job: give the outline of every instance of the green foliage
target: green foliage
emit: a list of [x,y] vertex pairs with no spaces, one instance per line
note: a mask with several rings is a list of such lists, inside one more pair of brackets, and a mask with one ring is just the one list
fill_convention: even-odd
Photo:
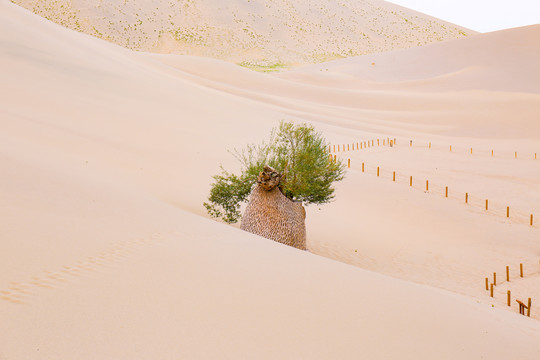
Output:
[[249,69],[254,71],[268,73],[273,72],[277,72],[288,68],[289,66],[286,64],[279,62],[272,64],[265,65],[253,63],[245,61],[238,64],[238,65]]
[[253,183],[249,178],[243,175],[239,177],[233,174],[228,173],[222,167],[222,174],[214,176],[215,182],[212,186],[210,193],[209,200],[212,204],[204,203],[204,205],[209,213],[212,217],[221,218],[228,223],[235,223],[240,216],[240,203],[245,201],[250,193]]
[[259,172],[263,170],[264,165],[268,165],[280,172],[287,172],[286,177],[282,178],[280,189],[289,199],[302,202],[307,205],[329,203],[334,197],[334,189],[332,183],[343,179],[345,171],[345,165],[339,160],[335,162],[330,160],[328,152],[328,146],[320,133],[316,132],[312,126],[306,124],[300,125],[282,121],[278,129],[273,129],[269,141],[260,145],[249,145],[242,151],[235,150],[233,154],[242,164],[241,175],[234,175],[221,168],[221,174],[213,176],[214,182],[210,190],[209,203],[203,203],[211,217],[221,218],[228,223],[236,223],[241,216],[240,211],[241,203],[246,202],[253,186],[256,182]]

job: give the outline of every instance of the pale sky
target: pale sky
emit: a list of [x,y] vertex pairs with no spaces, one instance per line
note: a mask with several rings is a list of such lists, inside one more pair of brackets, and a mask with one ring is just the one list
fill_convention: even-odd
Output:
[[389,2],[397,4],[441,19],[476,31],[481,32],[487,32],[540,23],[540,0],[386,0]]

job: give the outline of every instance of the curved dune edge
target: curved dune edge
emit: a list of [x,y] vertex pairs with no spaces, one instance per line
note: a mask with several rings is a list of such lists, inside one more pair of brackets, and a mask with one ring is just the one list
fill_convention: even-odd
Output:
[[[382,93],[338,93],[332,98],[317,97],[319,86],[289,86],[291,82],[244,71],[251,84],[240,92],[229,90],[240,85],[187,74],[140,54],[58,27],[3,0],[0,4],[0,38],[2,82],[0,97],[1,219],[0,331],[3,339],[0,357],[9,359],[78,358],[321,358],[422,359],[445,358],[539,358],[540,323],[504,310],[498,301],[492,308],[482,296],[470,293],[475,281],[510,255],[513,261],[525,256],[530,263],[539,252],[535,229],[505,224],[485,215],[457,211],[457,207],[393,188],[353,171],[338,189],[338,201],[320,210],[308,208],[308,248],[345,261],[352,248],[360,246],[361,260],[381,260],[371,269],[431,286],[426,286],[386,276],[277,244],[199,216],[211,177],[219,163],[235,164],[224,149],[263,139],[282,117],[312,122],[335,143],[392,132],[399,136],[486,144],[494,139],[464,137],[473,126],[465,120],[450,131],[443,115],[433,125],[412,120],[399,109],[418,95],[396,92],[385,100],[396,108],[386,112]],[[468,253],[455,250],[449,258],[442,257],[456,239],[469,242]],[[507,139],[495,141],[498,148],[511,149],[512,141],[501,119],[497,122]],[[467,285],[454,290],[461,282],[459,266],[474,270]],[[372,97],[379,108],[368,110],[355,102],[364,95]],[[430,220],[419,237],[402,231],[419,228],[415,218]],[[532,131],[528,140],[519,144],[524,152],[538,143],[538,136]],[[436,260],[417,273],[406,262]],[[464,296],[432,287],[440,278],[448,279],[443,288],[468,294]],[[392,236],[399,233],[404,257],[399,257]],[[249,87],[266,88],[267,81],[277,85],[270,95]],[[476,268],[465,254],[486,256]],[[383,212],[393,225],[380,233]],[[517,232],[519,239],[510,244],[505,237]],[[478,100],[466,101],[457,99],[474,110]],[[216,61],[214,73],[229,66]],[[459,231],[454,228],[457,221],[469,221]],[[351,193],[358,184],[369,191]],[[403,217],[403,210],[412,206],[416,210]],[[534,174],[525,171],[518,176],[526,179]],[[527,132],[517,125],[518,137]],[[370,159],[384,161],[382,153]],[[484,241],[475,241],[484,232]],[[353,210],[363,203],[360,213]]]

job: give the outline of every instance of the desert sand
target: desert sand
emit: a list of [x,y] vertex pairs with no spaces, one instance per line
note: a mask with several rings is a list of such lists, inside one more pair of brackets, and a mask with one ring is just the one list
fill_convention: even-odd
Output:
[[[140,53],[59,26],[5,0],[0,0],[0,165],[0,219],[0,311],[0,359],[266,359],[481,359],[538,359],[540,355],[540,207],[540,161],[533,158],[540,148],[540,92],[538,26],[503,31],[412,49],[309,66],[277,74],[262,74],[219,60],[189,56]],[[202,204],[220,164],[233,171],[238,165],[227,150],[264,140],[281,119],[312,123],[335,146],[396,137],[397,146],[377,146],[334,154],[352,164],[345,180],[337,184],[336,201],[323,207],[307,207],[307,251],[299,251],[209,219]],[[518,315],[515,300],[533,298],[531,318]],[[499,274],[493,299],[485,289],[484,279]],[[511,282],[504,281],[505,265],[511,267]],[[506,290],[512,290],[512,307],[506,306]],[[462,200],[465,191],[472,195],[469,205]],[[525,266],[523,279],[517,273],[520,262]],[[537,221],[531,227],[527,220],[531,213]],[[511,217],[505,218],[506,205],[511,207]],[[450,190],[449,199],[442,194],[446,185]],[[493,206],[483,210],[484,198]],[[407,176],[416,179],[411,188]]]

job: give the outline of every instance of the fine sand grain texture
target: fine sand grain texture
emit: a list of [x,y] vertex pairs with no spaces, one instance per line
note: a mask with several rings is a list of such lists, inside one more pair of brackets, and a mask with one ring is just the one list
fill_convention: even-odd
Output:
[[[527,224],[530,213],[540,222],[539,163],[533,158],[540,148],[539,107],[538,26],[493,33],[422,48],[422,55],[405,52],[376,55],[385,66],[377,76],[367,76],[362,58],[327,64],[328,72],[309,67],[277,76],[257,73],[219,60],[176,55],[139,53],[59,26],[5,0],[0,0],[0,335],[0,359],[361,359],[540,359],[539,226]],[[331,154],[352,162],[346,179],[337,185],[336,201],[323,207],[307,207],[307,251],[300,251],[208,219],[202,204],[220,164],[234,171],[238,166],[227,150],[262,141],[281,119],[311,123],[342,150]],[[468,56],[471,45],[481,56],[425,68],[439,54],[449,50],[459,60]],[[525,300],[533,298],[531,319],[518,314],[515,299]],[[492,79],[507,69],[510,61],[520,65],[511,77],[499,82]],[[374,146],[344,153],[342,147],[374,139]],[[493,299],[486,293],[484,278],[498,275]],[[512,307],[506,306],[506,290],[512,290]],[[391,74],[394,68],[408,69],[406,75]],[[397,138],[397,146],[386,146],[388,137]],[[507,264],[512,269],[509,283],[504,274]],[[487,212],[482,208],[485,198],[493,205]],[[471,193],[469,205],[464,203],[462,193]],[[524,264],[524,278],[518,275],[519,262]],[[418,55],[418,67],[406,62]],[[507,204],[512,208],[510,219],[504,216]],[[469,79],[461,70],[473,66]],[[449,199],[442,192],[446,185],[451,189]],[[409,187],[410,174],[416,181]]]

